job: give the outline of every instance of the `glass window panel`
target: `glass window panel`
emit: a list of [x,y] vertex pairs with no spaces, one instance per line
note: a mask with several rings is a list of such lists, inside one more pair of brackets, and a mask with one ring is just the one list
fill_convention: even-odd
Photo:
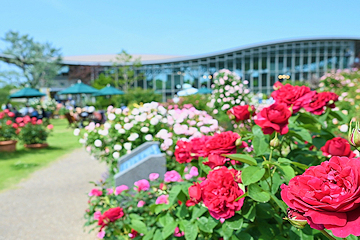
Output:
[[259,63],[258,65],[259,59],[258,57],[254,57],[253,60],[253,68],[254,70],[258,70],[259,68]]
[[233,71],[233,61],[234,60],[230,59],[228,60],[227,61],[227,68],[231,71]]
[[267,85],[267,73],[263,73],[261,76],[262,80],[261,78],[261,85],[264,87],[268,86]]
[[220,61],[218,62],[219,66],[219,70],[220,69],[226,68],[225,67],[224,61]]
[[290,70],[292,66],[292,57],[287,57],[287,66]]
[[241,69],[241,58],[237,58],[236,61],[236,69],[242,70]]
[[257,77],[253,77],[253,85],[254,87],[258,87],[259,85],[259,78]]
[[270,76],[270,85],[273,86],[277,80],[277,79],[274,73],[271,73]]
[[279,57],[278,60],[278,69],[280,72],[283,71],[284,65],[284,58],[283,57]]
[[275,57],[271,57],[270,60],[270,70],[275,70]]
[[245,71],[251,70],[250,69],[250,59],[251,58],[247,57],[245,59]]
[[267,69],[267,57],[262,57],[262,68],[263,70]]

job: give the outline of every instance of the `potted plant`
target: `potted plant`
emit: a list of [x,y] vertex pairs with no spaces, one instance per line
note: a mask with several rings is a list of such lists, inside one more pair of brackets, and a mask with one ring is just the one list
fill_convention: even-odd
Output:
[[12,152],[16,151],[17,135],[19,131],[19,127],[18,123],[12,121],[15,115],[15,114],[7,109],[3,110],[5,111],[0,112],[0,152]]
[[[37,120],[36,118],[27,118],[25,117],[21,119],[17,118],[18,121],[22,124],[24,124],[19,134],[19,139],[23,142],[25,147],[28,148],[34,148],[36,149],[45,148],[49,146],[46,141],[51,129],[54,127],[50,124],[46,126],[41,119]],[[24,120],[21,123],[20,120]]]

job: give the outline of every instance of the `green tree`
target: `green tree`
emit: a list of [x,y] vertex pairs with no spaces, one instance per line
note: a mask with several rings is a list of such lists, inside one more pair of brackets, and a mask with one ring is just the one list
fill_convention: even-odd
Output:
[[18,32],[12,31],[7,32],[2,40],[9,45],[9,46],[1,52],[11,57],[6,59],[7,63],[17,66],[21,71],[22,75],[26,80],[23,85],[27,84],[31,87],[35,88],[40,87],[48,87],[50,82],[57,74],[60,68],[61,54],[59,49],[55,48],[49,43],[40,43],[35,41],[28,35],[20,35]]
[[115,87],[119,87],[120,86],[125,92],[130,88],[131,84],[138,80],[138,78],[135,74],[135,68],[142,66],[141,65],[141,59],[139,58],[133,59],[132,55],[128,54],[125,50],[123,50],[117,55],[116,60],[113,65],[115,69],[114,77],[115,81]]
[[101,89],[107,86],[108,84],[113,85],[114,83],[114,79],[110,76],[104,75],[106,74],[101,73],[97,79],[95,79],[92,85],[93,87],[97,89]]

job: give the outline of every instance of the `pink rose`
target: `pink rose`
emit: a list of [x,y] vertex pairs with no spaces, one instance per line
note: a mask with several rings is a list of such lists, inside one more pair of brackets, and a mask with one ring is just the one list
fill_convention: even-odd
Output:
[[53,125],[51,124],[50,124],[46,127],[50,130],[54,129],[53,128]]
[[107,188],[107,195],[111,195],[114,191],[112,188]]
[[159,174],[157,173],[151,173],[149,176],[149,180],[152,181],[153,181],[159,178]]
[[155,205],[156,204],[168,204],[169,202],[168,197],[169,199],[169,195],[162,195],[160,196],[156,199]]
[[164,177],[164,181],[167,182],[180,182],[181,180],[181,176],[177,171],[173,170],[171,171],[169,171],[165,173]]
[[121,194],[122,191],[130,189],[127,187],[129,186],[123,185],[121,185],[115,188],[115,195],[117,195]]
[[102,191],[98,189],[94,188],[95,189],[92,189],[88,195],[91,196],[101,196],[102,195]]
[[142,200],[140,200],[137,205],[137,207],[143,207],[144,206],[146,202]]
[[191,176],[195,176],[194,177],[199,175],[198,170],[198,168],[194,166],[192,167],[191,168],[189,173]]
[[94,220],[99,220],[99,219],[101,216],[102,215],[100,211],[96,211],[94,214],[94,217],[93,215]]
[[141,180],[140,180],[134,183],[135,186],[137,186],[133,189],[136,190],[139,192],[142,191],[146,191],[150,189],[150,183],[147,181],[149,180],[143,179]]

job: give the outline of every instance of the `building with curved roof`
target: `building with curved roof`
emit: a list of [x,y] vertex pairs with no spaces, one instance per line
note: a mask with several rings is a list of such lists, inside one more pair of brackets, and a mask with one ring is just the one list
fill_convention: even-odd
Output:
[[[249,81],[249,87],[255,92],[271,93],[273,85],[280,75],[288,75],[292,81],[308,81],[318,79],[323,73],[333,69],[342,69],[351,67],[353,63],[359,60],[360,46],[360,37],[318,37],[316,38],[304,38],[272,41],[248,45],[236,48],[205,54],[189,56],[149,55],[133,55],[134,58],[140,57],[142,66],[136,69],[137,80],[133,85],[148,89],[153,89],[163,94],[163,98],[172,97],[181,89],[184,83],[190,83],[193,87],[198,88],[202,86],[211,87],[212,77],[215,72],[221,69],[226,68],[237,73],[240,77]],[[92,56],[76,56],[63,58],[63,70],[57,79],[61,80],[73,81],[79,78],[86,82],[97,78],[99,74],[108,70],[114,65],[115,55],[96,55]],[[56,86],[59,88],[67,86]],[[66,85],[65,81],[62,85]]]

